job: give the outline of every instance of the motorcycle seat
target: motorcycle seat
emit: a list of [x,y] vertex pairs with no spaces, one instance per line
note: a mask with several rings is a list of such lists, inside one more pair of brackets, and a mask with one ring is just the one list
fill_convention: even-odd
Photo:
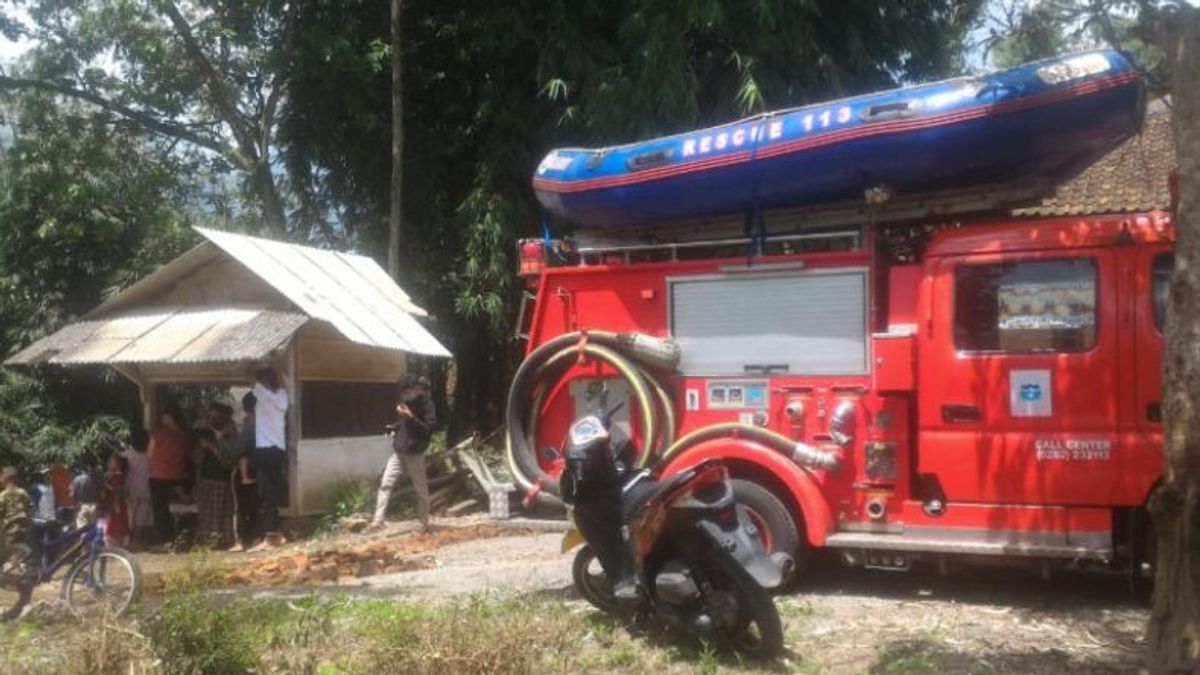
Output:
[[691,472],[684,471],[662,480],[656,479],[646,474],[647,478],[640,480],[635,479],[626,485],[622,497],[622,513],[623,521],[628,521],[637,515],[640,510],[660,497],[668,493],[691,478]]

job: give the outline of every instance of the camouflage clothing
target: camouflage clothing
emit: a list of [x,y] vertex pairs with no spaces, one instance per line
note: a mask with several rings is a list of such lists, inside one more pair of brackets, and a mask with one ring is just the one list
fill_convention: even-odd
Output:
[[27,493],[19,487],[11,486],[0,492],[0,545],[6,545],[11,542],[25,542],[30,534],[31,525],[30,512],[32,503]]

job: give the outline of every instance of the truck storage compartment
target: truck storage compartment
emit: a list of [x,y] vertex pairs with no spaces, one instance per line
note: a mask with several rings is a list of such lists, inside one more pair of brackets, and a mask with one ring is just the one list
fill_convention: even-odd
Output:
[[877,391],[913,391],[915,386],[914,334],[908,333],[877,333],[872,335],[872,344],[874,359],[874,386]]

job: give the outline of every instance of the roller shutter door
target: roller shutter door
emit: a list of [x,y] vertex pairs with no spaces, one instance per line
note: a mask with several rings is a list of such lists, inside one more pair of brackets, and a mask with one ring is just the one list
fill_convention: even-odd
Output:
[[714,277],[677,278],[669,280],[671,292],[670,322],[672,333],[682,349],[681,372],[696,376],[729,376],[755,372],[763,366],[775,366],[775,372],[802,375],[864,374],[867,370],[867,271],[856,269],[751,276],[743,274]]

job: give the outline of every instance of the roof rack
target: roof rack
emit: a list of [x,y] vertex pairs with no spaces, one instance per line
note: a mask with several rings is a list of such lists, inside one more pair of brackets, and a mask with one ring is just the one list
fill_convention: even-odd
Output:
[[[763,211],[763,242],[779,242],[845,236],[848,229],[872,225],[891,225],[992,213],[1005,213],[1013,208],[1034,202],[1048,194],[1051,188],[1042,182],[1023,181],[949,191],[892,195],[872,189],[872,204],[863,199],[819,206],[774,208]],[[753,238],[747,235],[747,215],[738,213],[689,220],[608,229],[582,228],[573,234],[576,250],[593,255],[601,253],[628,253],[651,250],[674,250],[750,243]]]
[[[576,245],[573,250],[579,257],[579,264],[584,266],[599,262],[596,258],[620,255],[624,263],[629,264],[635,254],[665,254],[664,259],[675,261],[679,259],[680,251],[740,246],[749,246],[756,243],[755,237],[743,237],[700,239],[687,241],[655,242],[628,244],[606,244]],[[779,235],[770,238],[770,243],[775,244],[806,242],[824,242],[832,244],[838,240],[846,240],[847,244],[841,250],[857,250],[861,247],[862,231],[858,228],[833,231]]]

